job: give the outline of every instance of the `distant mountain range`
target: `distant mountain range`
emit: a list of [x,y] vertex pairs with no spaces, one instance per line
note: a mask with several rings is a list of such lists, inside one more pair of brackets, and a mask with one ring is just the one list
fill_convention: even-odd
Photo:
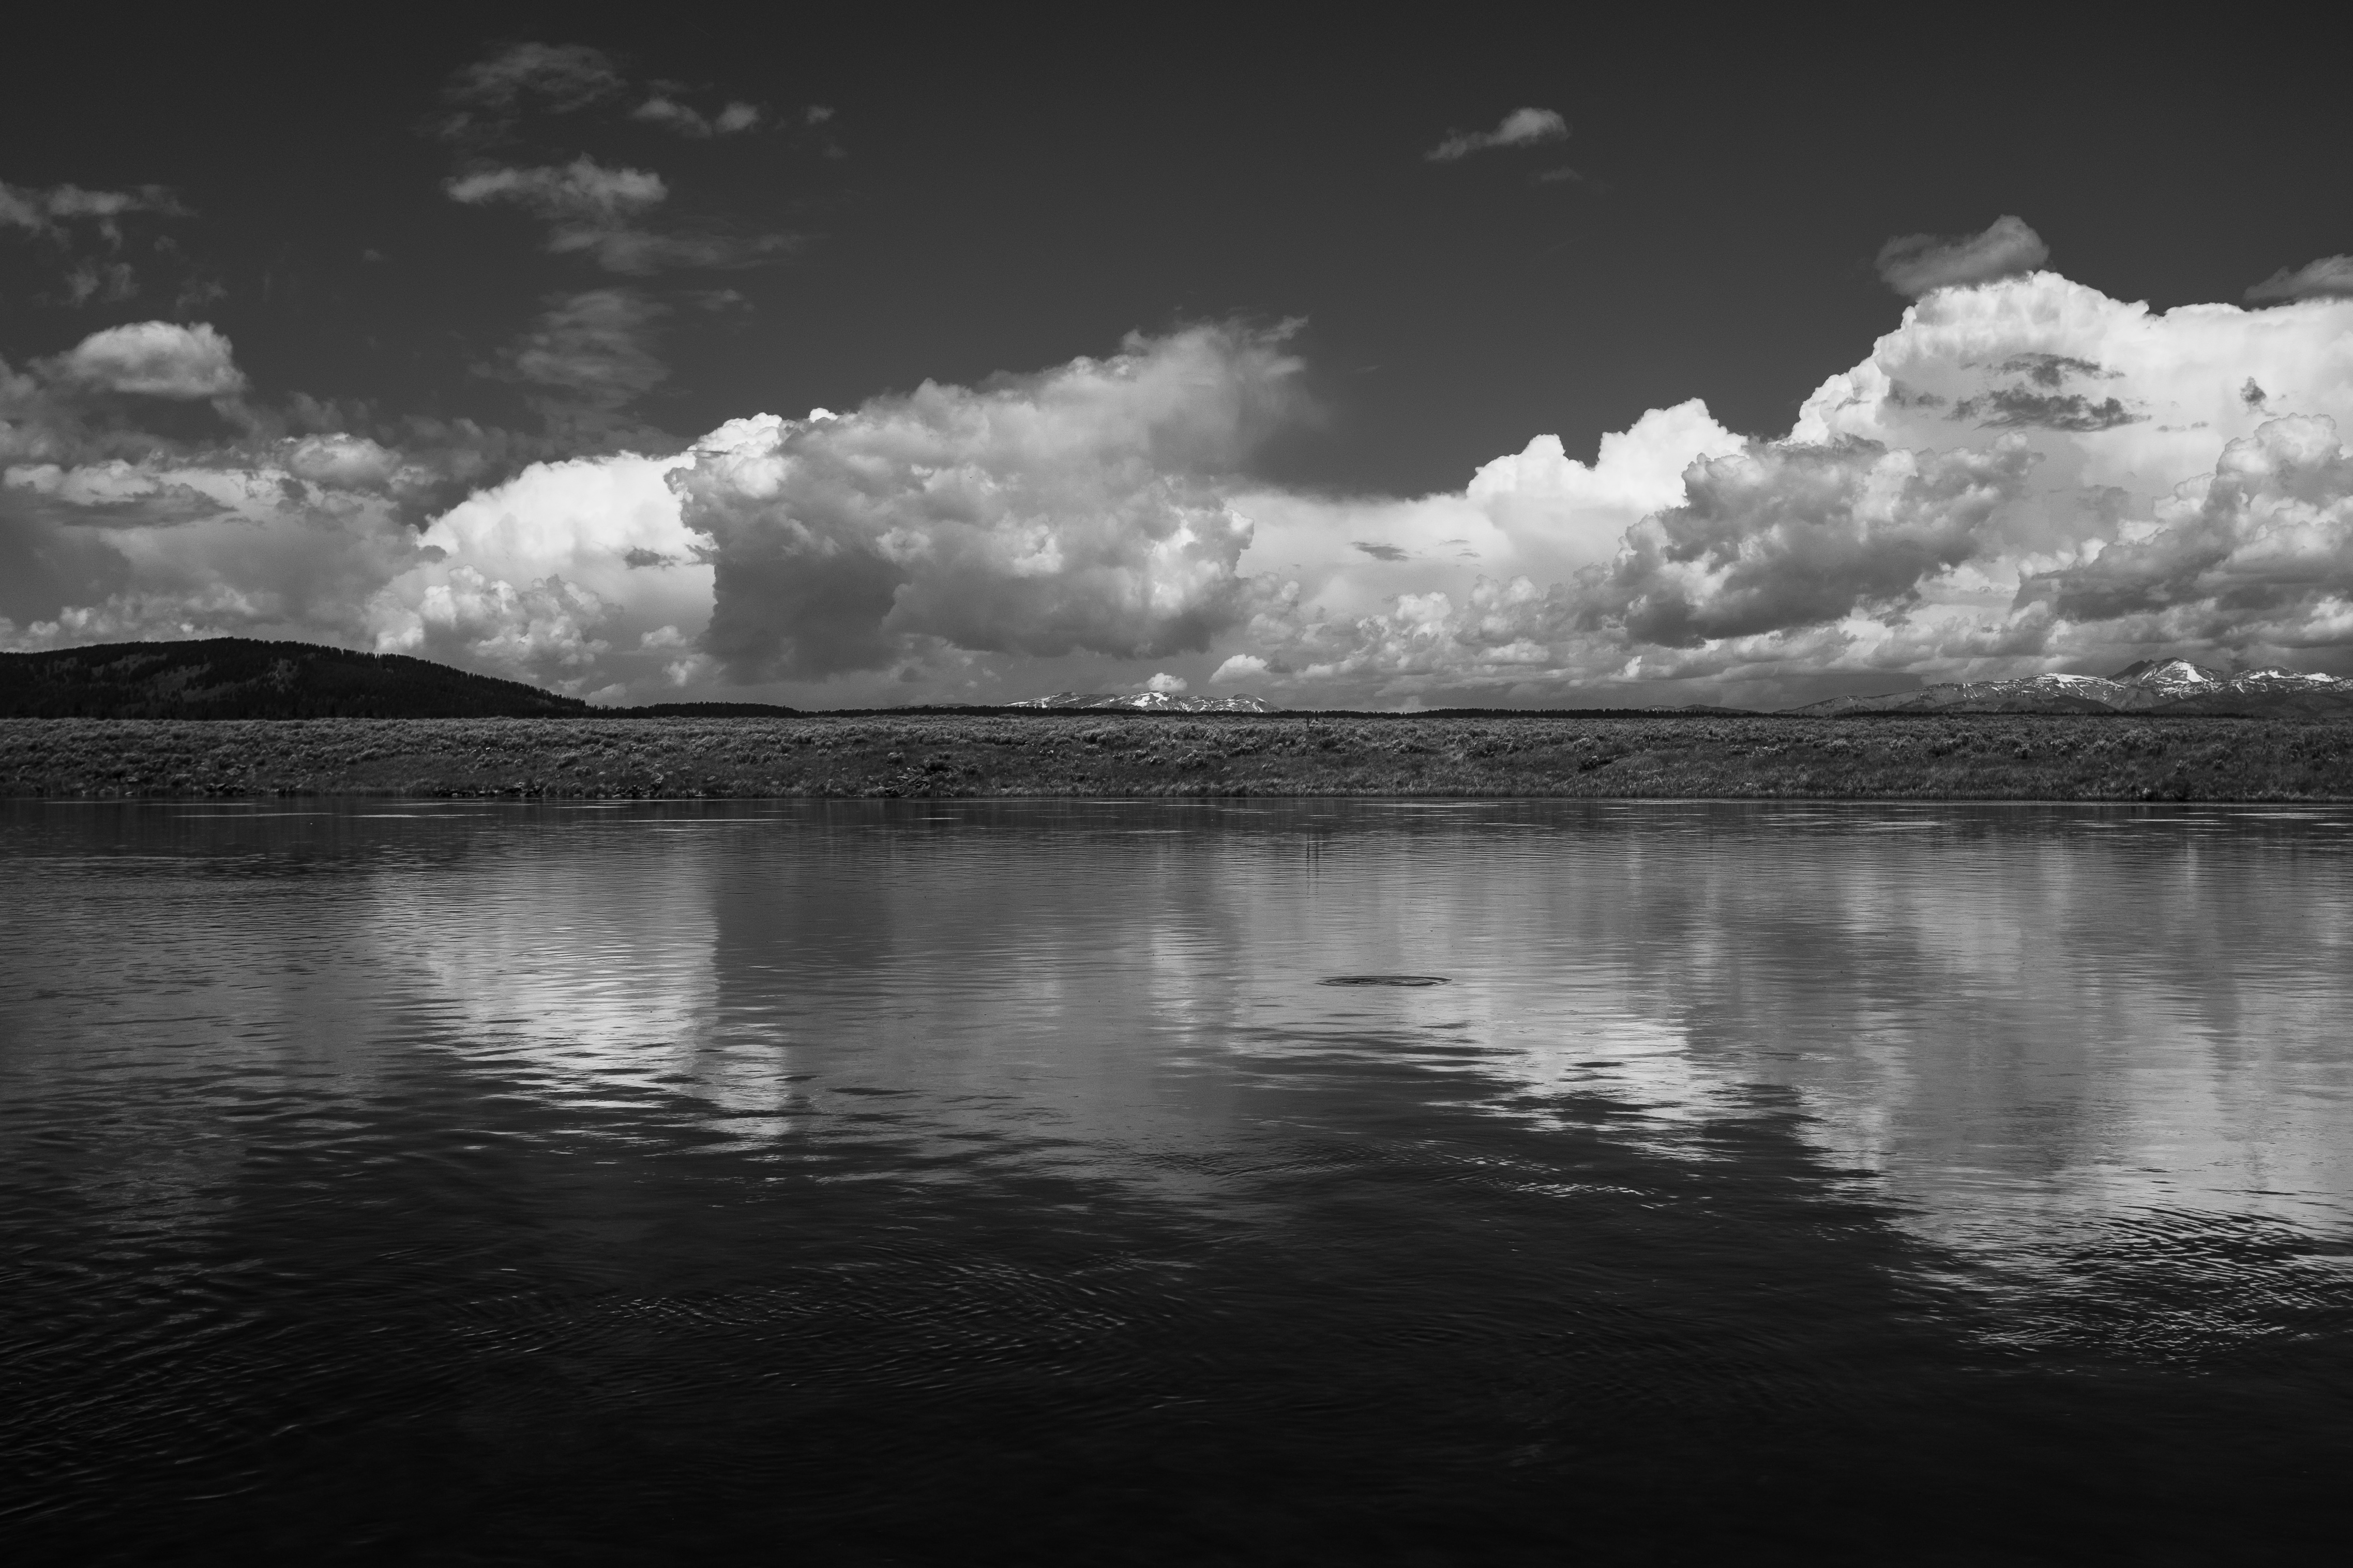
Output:
[[[1872,697],[1840,697],[1782,711],[1801,715],[1833,716],[1856,713],[2095,713],[2138,712],[2217,715],[2353,716],[2353,680],[2279,669],[2264,669],[2228,676],[2182,658],[2140,660],[2109,677],[2042,675],[2010,680],[1936,684],[1908,692]],[[1008,707],[1043,710],[1113,710],[1152,712],[1276,712],[1257,697],[1208,698],[1147,692],[1134,695],[1063,692],[1009,703]],[[1694,714],[1737,714],[1740,710],[1695,706],[1651,712]]]
[[373,654],[322,646],[231,637],[189,641],[127,643],[32,653],[0,653],[0,717],[146,719],[250,719],[571,716],[591,712],[586,702],[513,681],[476,675],[414,657]]
[[[670,703],[634,709],[600,708],[522,683],[471,674],[423,659],[297,643],[218,637],[196,641],[129,643],[36,653],[0,653],[0,717],[199,719],[546,717],[693,718],[789,716],[793,709],[756,703]],[[1937,684],[1910,692],[1872,697],[1840,697],[1784,711],[1800,715],[1957,713],[2117,713],[2353,717],[2353,680],[2271,668],[2227,676],[2181,658],[2139,661],[2108,677],[2043,675],[2009,680]],[[1006,704],[1011,709],[1174,713],[1268,713],[1279,711],[1257,696],[1197,697],[1153,691],[1137,694],[1062,692]],[[1729,715],[1739,710],[1694,708],[1648,711]]]
[[1265,713],[1276,710],[1255,696],[1215,697],[1193,697],[1153,691],[1132,695],[1062,692],[1050,696],[1018,700],[1005,705],[1013,708],[1055,710],[1116,710],[1164,712],[1235,712]]
[[2353,680],[2273,668],[2228,676],[2181,658],[2138,661],[2106,678],[2047,674],[2009,680],[1936,684],[1915,691],[1873,697],[1840,697],[1787,710],[1795,714],[1833,716],[1858,713],[2134,713],[2319,716],[2353,715]]

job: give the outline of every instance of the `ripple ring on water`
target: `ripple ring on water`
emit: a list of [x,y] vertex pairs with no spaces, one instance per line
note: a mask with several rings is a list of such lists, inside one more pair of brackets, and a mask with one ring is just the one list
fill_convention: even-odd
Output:
[[1451,983],[1449,977],[1414,974],[1350,974],[1326,977],[1319,980],[1318,984],[1333,986],[1379,986],[1410,988],[1437,986]]

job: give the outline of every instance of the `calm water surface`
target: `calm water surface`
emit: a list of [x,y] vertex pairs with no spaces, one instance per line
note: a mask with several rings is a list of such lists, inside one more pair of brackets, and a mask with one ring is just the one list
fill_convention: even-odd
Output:
[[2198,1563],[2342,1560],[2353,1423],[2353,812],[2320,810],[1486,803],[97,805],[0,806],[0,1533],[58,1560],[497,1563]]

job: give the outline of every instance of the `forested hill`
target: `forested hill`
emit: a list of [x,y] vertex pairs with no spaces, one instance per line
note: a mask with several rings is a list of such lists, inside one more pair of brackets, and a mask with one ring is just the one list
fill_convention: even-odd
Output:
[[521,683],[475,675],[413,657],[365,653],[301,643],[216,637],[198,641],[131,643],[0,656],[0,717],[214,719],[554,717],[587,712],[587,703]]

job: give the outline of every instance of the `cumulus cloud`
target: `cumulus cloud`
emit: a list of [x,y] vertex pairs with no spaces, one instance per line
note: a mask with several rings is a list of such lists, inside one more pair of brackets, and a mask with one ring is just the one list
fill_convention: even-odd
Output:
[[1134,658],[1197,649],[1241,617],[1247,587],[1235,567],[1250,526],[1225,500],[1219,481],[1293,405],[1297,365],[1279,333],[1203,326],[1155,339],[1130,337],[1120,354],[968,388],[931,384],[832,419],[739,421],[705,439],[674,477],[688,527],[712,539],[716,602],[705,646],[737,679],[809,678],[891,666],[927,641],[974,651],[1055,656],[1079,650]]
[[[1487,466],[1463,492],[1398,501],[1241,497],[1260,532],[1242,565],[1288,583],[1254,599],[1251,622],[1220,645],[1219,682],[1257,681],[1301,701],[1388,701],[1442,694],[1530,700],[1639,700],[1661,680],[1710,681],[1710,695],[1769,693],[1799,678],[1905,672],[1941,679],[2110,668],[2160,652],[2353,669],[2353,626],[2342,559],[2348,478],[2336,435],[2353,416],[2353,300],[2312,300],[2261,311],[2208,304],[2159,312],[2041,272],[1926,294],[1862,363],[1824,382],[1785,437],[1693,451],[1720,437],[1696,405],[1647,416],[1585,466],[1546,439]],[[1373,560],[1351,542],[1394,546],[1395,560]],[[1596,504],[1624,483],[1613,510]]]
[[152,320],[95,332],[54,363],[56,374],[64,379],[100,391],[178,400],[193,400],[231,397],[245,390],[245,376],[235,365],[230,342],[207,323],[188,326]]
[[2264,303],[2294,300],[2353,297],[2353,256],[2338,255],[2317,259],[2292,270],[2284,268],[2245,290],[2247,300]]
[[[13,465],[0,495],[0,639],[14,647],[156,636],[290,636],[421,655],[581,693],[644,697],[737,676],[801,678],[964,663],[979,653],[1101,652],[1142,658],[1198,648],[1242,616],[1250,587],[1232,569],[1249,529],[1219,494],[1231,468],[1291,405],[1295,368],[1279,333],[1207,328],[1128,343],[1123,353],[971,387],[929,385],[845,414],[736,421],[674,457],[631,453],[533,463],[414,524],[418,500],[446,479],[396,447],[343,430],[247,441],[235,447]],[[651,383],[659,365],[630,359],[650,309],[626,290],[563,296],[501,367],[560,397],[619,403]],[[11,374],[5,384],[37,405],[46,384]]]
[[1509,112],[1490,132],[1454,131],[1423,156],[1427,162],[1454,162],[1482,150],[1535,145],[1567,139],[1570,130],[1562,114],[1548,109],[1524,107]]
[[495,443],[472,429],[419,431],[442,444],[438,464],[351,431],[245,436],[196,445],[152,435],[94,430],[57,397],[83,395],[79,387],[0,371],[1,455],[11,459],[0,473],[0,646],[32,647],[140,638],[248,634],[423,652],[464,666],[585,690],[634,679],[663,683],[677,651],[638,654],[638,635],[660,626],[699,634],[712,600],[706,542],[685,531],[664,474],[681,459],[629,456],[532,465],[451,507],[432,501]]
[[512,480],[476,494],[432,522],[420,538],[420,561],[385,585],[368,604],[368,622],[378,651],[412,653],[575,689],[601,689],[620,679],[665,680],[663,670],[703,627],[712,599],[709,541],[685,528],[666,477],[688,459],[620,456],[533,465]]
[[1466,572],[1552,583],[1611,559],[1627,530],[1653,511],[1683,501],[1684,471],[1694,459],[1739,451],[1744,443],[1695,400],[1647,412],[1626,431],[1605,434],[1591,462],[1569,457],[1557,436],[1535,436],[1524,449],[1482,465],[1462,490],[1411,499],[1325,496],[1246,487],[1235,502],[1256,526],[1242,568],[1251,575],[1300,584],[1304,601],[1333,616],[1367,615],[1398,595],[1458,591]]
[[1252,619],[1249,637],[1257,652],[1228,660],[1215,678],[1222,682],[1269,675],[1287,684],[1401,693],[1494,686],[1564,689],[1636,675],[1647,655],[1654,674],[1707,672],[1802,647],[1818,655],[1845,640],[1833,629],[1857,616],[1899,613],[1916,600],[1922,584],[1995,547],[1989,519],[2021,489],[2034,456],[2015,439],[1987,452],[1924,457],[1859,442],[1815,448],[1756,442],[1729,456],[1694,460],[1683,477],[1687,500],[1647,517],[1626,531],[1612,561],[1547,586],[1523,574],[1502,579],[1482,572],[1464,592],[1404,593],[1374,613],[1339,614],[1303,600],[1278,597]]
[[2033,270],[2048,259],[2049,248],[2035,231],[2016,216],[2003,215],[1980,234],[1957,237],[1915,234],[1889,239],[1877,254],[1876,266],[1882,280],[1897,292],[1915,299],[1939,289],[1974,285]]
[[284,461],[283,447],[237,460],[116,459],[78,465],[16,464],[0,472],[0,559],[9,566],[0,601],[0,642],[21,647],[164,637],[260,634],[351,643],[364,634],[364,604],[414,554],[413,531],[401,523],[391,481],[349,488],[304,479]]
[[2157,531],[2139,540],[2116,542],[2081,564],[2031,577],[2021,588],[2021,604],[2047,603],[2054,616],[2070,622],[2129,622],[2135,640],[2178,640],[2189,645],[2241,650],[2250,645],[2302,647],[2344,641],[2353,612],[2353,456],[2342,447],[2337,424],[2325,416],[2294,416],[2270,421],[2225,447],[2212,476],[2183,488],[2158,509]]
[[1629,531],[1609,569],[1573,595],[1581,623],[1621,626],[1631,640],[1675,647],[1841,620],[1858,611],[1879,611],[1915,601],[1923,583],[1988,552],[1996,542],[1987,525],[1995,510],[2021,495],[2037,454],[2012,438],[1982,451],[1962,450],[1926,456],[1858,441],[1826,447],[1760,444],[1736,455],[1697,463],[1685,474],[1686,503],[1657,512]]
[[1610,556],[1626,530],[1642,517],[1683,500],[1685,472],[1694,460],[1728,455],[1741,448],[1742,439],[1714,418],[1701,400],[1693,399],[1671,407],[1647,411],[1625,431],[1603,434],[1592,464],[1568,458],[1558,436],[1538,436],[1516,456],[1498,458],[1481,467],[1467,485],[1465,495],[1514,542],[1510,564],[1538,574],[1566,574]]
[[[417,421],[366,429],[324,405],[259,408],[216,332],[143,322],[0,376],[0,639],[17,645],[241,631],[406,650],[609,698],[744,681],[801,683],[794,701],[901,691],[1009,696],[1075,684],[1135,689],[1175,654],[1199,654],[1217,686],[1261,689],[1288,702],[1771,700],[1793,681],[1905,673],[1944,679],[2112,668],[2160,652],[2353,671],[2353,298],[2154,310],[2042,271],[1924,293],[1858,364],[1824,381],[1780,436],[1736,434],[1696,400],[1647,412],[1575,456],[1557,436],[1523,437],[1453,489],[1413,498],[1319,493],[1249,479],[1250,451],[1297,406],[1299,369],[1286,334],[1225,324],[1128,340],[1119,353],[967,386],[927,384],[843,413],[733,420],[673,457],[661,448],[555,461],[502,434]],[[611,446],[629,405],[660,383],[657,307],[631,289],[562,293],[491,368],[511,379]],[[204,438],[154,433],[181,418],[212,421]]]
[[348,429],[347,413],[297,396],[274,406],[253,404],[227,340],[208,326],[139,323],[94,334],[72,350],[17,373],[0,363],[0,646],[42,647],[104,640],[226,635],[286,637],[365,647],[381,630],[370,607],[389,583],[447,551],[422,539],[417,526],[522,454],[514,437],[462,422],[401,421],[409,450]]

